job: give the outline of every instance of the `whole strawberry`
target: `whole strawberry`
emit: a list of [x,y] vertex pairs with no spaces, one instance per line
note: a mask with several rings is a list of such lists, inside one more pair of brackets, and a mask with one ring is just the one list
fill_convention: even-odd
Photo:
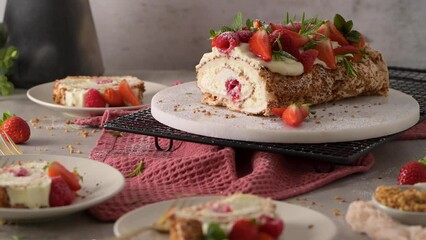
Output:
[[98,90],[92,88],[86,93],[85,98],[84,106],[87,107],[105,107],[106,105],[106,103],[103,96],[102,95]]
[[17,144],[25,142],[30,138],[31,133],[30,128],[27,122],[21,118],[17,116],[8,114],[9,113],[3,113],[3,118],[0,122],[2,132],[6,132],[10,137],[13,141],[13,142]]
[[397,180],[399,185],[413,185],[420,182],[426,182],[426,158],[424,158],[417,161],[411,161],[403,165],[401,169]]

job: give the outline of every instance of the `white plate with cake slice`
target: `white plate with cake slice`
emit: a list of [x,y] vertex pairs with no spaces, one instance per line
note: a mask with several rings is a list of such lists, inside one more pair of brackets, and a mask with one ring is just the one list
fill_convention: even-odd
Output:
[[229,110],[223,107],[213,106],[201,103],[202,98],[201,93],[194,81],[165,89],[157,93],[153,98],[151,104],[152,116],[158,121],[170,127],[195,134],[218,138],[245,141],[277,143],[320,143],[352,141],[380,137],[397,133],[405,130],[418,123],[420,115],[420,108],[418,102],[411,96],[396,90],[390,89],[388,96],[359,96],[338,101],[334,103],[315,105],[310,109],[316,113],[307,119],[298,127],[292,127],[283,123],[281,118],[277,117],[251,116]]
[[[70,170],[76,169],[79,174],[83,179],[80,181],[81,189],[77,191],[77,195],[74,201],[69,205],[57,207],[29,208],[10,208],[0,207],[0,219],[16,222],[33,222],[49,220],[59,217],[65,216],[76,212],[84,210],[101,203],[119,193],[124,186],[125,181],[123,175],[116,169],[104,163],[85,158],[66,156],[38,154],[23,154],[25,155],[0,156],[0,167],[7,163],[7,165],[19,162],[50,162],[57,161]],[[0,178],[0,187],[3,181],[7,181],[3,178]]]
[[[76,117],[84,117],[91,116],[102,115],[104,111],[108,109],[125,110],[135,110],[141,108],[141,106],[135,106],[113,107],[90,108],[86,107],[72,107],[58,104],[53,101],[53,92],[54,82],[50,82],[41,84],[31,88],[27,91],[27,97],[32,101],[53,110],[61,112],[69,116]],[[168,87],[165,85],[153,82],[144,81],[145,86],[145,90],[143,100],[143,105],[149,105],[153,96],[159,91]]]
[[[337,229],[334,223],[326,216],[314,210],[304,207],[280,201],[273,201],[276,205],[276,212],[281,219],[283,219],[285,226],[284,232],[279,239],[280,240],[330,240],[334,238],[337,233]],[[114,225],[114,234],[118,237],[123,237],[148,227],[167,209],[177,200],[167,200],[138,208],[124,215],[118,219]],[[145,239],[168,240],[170,235],[153,231],[144,231],[139,235],[131,237],[135,240]],[[222,197],[214,196],[201,196],[197,197],[184,198],[182,202],[189,202],[192,204],[204,203],[208,201],[220,199]]]

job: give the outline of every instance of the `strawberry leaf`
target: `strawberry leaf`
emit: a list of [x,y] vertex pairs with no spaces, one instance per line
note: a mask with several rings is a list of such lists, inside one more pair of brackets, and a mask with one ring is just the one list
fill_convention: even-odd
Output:
[[425,158],[419,159],[418,162],[420,162],[422,165],[423,163],[423,165],[426,169],[426,156]]
[[127,178],[132,177],[134,177],[140,174],[142,174],[143,167],[144,165],[142,160],[141,160],[134,170],[125,177],[129,177]]

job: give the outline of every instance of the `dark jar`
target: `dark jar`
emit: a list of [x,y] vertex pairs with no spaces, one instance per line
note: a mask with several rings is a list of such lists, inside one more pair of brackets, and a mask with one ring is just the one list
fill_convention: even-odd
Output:
[[18,88],[28,88],[42,83],[49,82],[72,75],[102,75],[104,71],[100,49],[90,7],[89,0],[8,0],[5,7],[4,23],[9,33],[9,40],[7,44],[15,46],[21,54],[9,78]]

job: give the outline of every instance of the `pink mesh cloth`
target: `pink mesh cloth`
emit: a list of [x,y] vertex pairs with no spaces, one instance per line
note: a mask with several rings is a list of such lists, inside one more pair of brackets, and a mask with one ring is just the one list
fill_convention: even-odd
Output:
[[[178,197],[198,195],[224,195],[238,192],[251,193],[275,199],[284,199],[314,190],[326,184],[351,174],[368,171],[374,163],[374,157],[370,154],[362,158],[353,166],[341,165],[336,165],[331,173],[315,171],[314,160],[297,158],[273,153],[245,150],[235,150],[229,147],[222,147],[174,140],[173,151],[165,152],[156,150],[153,137],[129,133],[122,133],[121,137],[110,133],[111,131],[104,129],[96,145],[91,151],[90,158],[111,165],[120,171],[126,178],[126,183],[124,188],[119,194],[107,201],[90,209],[93,216],[102,221],[114,221],[125,213],[146,204]],[[82,120],[76,120],[76,124],[99,126],[109,120],[122,115],[132,113],[127,111],[106,111],[102,118],[93,117]],[[141,174],[132,177],[128,176],[142,160],[143,169]],[[168,145],[169,139],[160,139],[160,145]],[[324,163],[324,169],[328,169],[328,164]]]

